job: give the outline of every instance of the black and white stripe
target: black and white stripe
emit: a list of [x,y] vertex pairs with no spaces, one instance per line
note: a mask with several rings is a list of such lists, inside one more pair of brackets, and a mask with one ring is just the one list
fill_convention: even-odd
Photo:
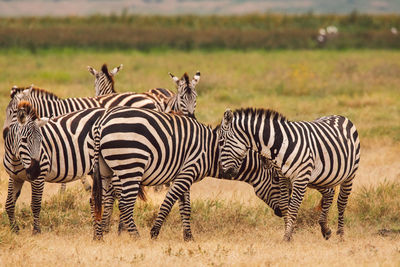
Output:
[[[101,177],[110,179],[113,173],[117,175],[122,186],[120,202],[121,220],[127,227],[129,232],[134,235],[138,234],[132,215],[133,209],[140,186],[157,185],[173,182],[161,207],[151,232],[151,237],[156,238],[165,219],[175,202],[179,200],[185,240],[192,239],[190,224],[190,188],[193,182],[200,181],[204,176],[221,177],[218,162],[218,141],[217,130],[204,125],[191,118],[172,114],[160,113],[155,111],[122,107],[118,107],[107,111],[103,117],[94,128],[95,148],[95,167],[94,178],[98,186],[94,189],[96,211],[100,212],[100,194],[95,192],[101,190],[102,186],[99,181]],[[250,152],[242,168],[234,179],[247,182],[253,186],[257,195],[275,210],[276,215],[280,215],[280,188],[279,183],[281,174],[270,165],[266,164],[262,157],[256,153]],[[101,238],[102,234],[99,221],[96,223],[95,238]],[[100,218],[99,214],[95,217]]]
[[[6,204],[6,208],[10,221],[11,227],[17,230],[15,222],[14,213],[15,202],[19,194],[22,185],[24,181],[29,181],[32,185],[32,210],[34,218],[34,225],[33,232],[36,233],[40,232],[39,218],[44,182],[59,183],[64,183],[73,181],[90,173],[92,169],[93,147],[92,128],[95,123],[104,113],[106,109],[100,108],[93,108],[66,114],[62,116],[49,120],[39,119],[35,111],[29,102],[22,101],[18,107],[18,122],[11,126],[9,135],[15,136],[15,142],[5,142],[5,155],[11,160],[4,160],[4,165],[8,173],[16,173],[17,177],[13,177],[12,186],[9,185],[9,191]],[[16,166],[19,170],[16,172]]]
[[278,113],[270,110],[256,109],[246,109],[233,112],[229,110],[225,112],[220,131],[220,145],[221,149],[220,160],[223,171],[233,176],[237,172],[247,150],[251,149],[260,153],[275,162],[286,178],[290,179],[293,189],[285,222],[285,239],[290,241],[298,210],[301,203],[307,187],[315,188],[323,195],[322,204],[322,211],[319,221],[324,238],[328,239],[332,233],[327,224],[327,215],[334,197],[335,186],[340,185],[340,191],[338,199],[338,227],[337,234],[343,236],[343,216],[354,178],[359,165],[360,153],[360,142],[356,128],[350,120],[341,116],[328,116],[309,122],[305,121],[293,122],[288,120]]

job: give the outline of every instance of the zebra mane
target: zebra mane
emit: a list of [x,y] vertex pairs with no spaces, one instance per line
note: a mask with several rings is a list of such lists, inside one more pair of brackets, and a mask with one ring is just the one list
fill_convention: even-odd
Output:
[[110,75],[107,65],[107,64],[104,63],[102,66],[101,70],[107,78],[110,82],[111,81],[112,85],[112,89],[114,93],[115,92],[114,87],[114,80],[112,75]]
[[278,112],[270,109],[254,108],[244,108],[236,110],[233,112],[234,116],[265,116],[265,118],[275,120],[280,120],[287,121],[287,119],[285,116]]
[[[39,96],[46,96],[50,97],[54,99],[59,99],[59,97],[53,93],[48,91],[45,89],[40,88],[36,87],[32,87],[31,92],[31,94]],[[30,89],[31,87],[32,86],[29,86],[25,87],[13,88],[17,91],[15,92],[22,92],[27,89]],[[15,94],[12,96],[13,97]]]
[[38,119],[38,115],[35,109],[35,107],[34,109],[29,101],[24,101],[23,99],[18,105],[18,114],[20,114],[20,111],[24,111],[26,115],[27,118],[28,116],[30,120],[34,120]]

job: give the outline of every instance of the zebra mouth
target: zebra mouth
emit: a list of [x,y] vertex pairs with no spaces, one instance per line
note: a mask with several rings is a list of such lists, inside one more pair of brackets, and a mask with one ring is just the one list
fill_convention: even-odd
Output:
[[29,167],[26,170],[28,180],[33,181],[37,179],[40,174],[40,166],[38,161],[34,159],[31,159],[31,163]]
[[230,179],[236,177],[238,173],[238,169],[234,168],[235,167],[231,167],[227,169],[221,168],[222,170],[222,175],[225,179],[226,178]]
[[194,113],[190,113],[189,112],[188,117],[195,119],[196,119]]
[[5,140],[9,131],[9,128],[7,127],[3,129],[3,140]]
[[279,217],[283,217],[282,213],[279,207],[276,207],[274,210],[274,214]]

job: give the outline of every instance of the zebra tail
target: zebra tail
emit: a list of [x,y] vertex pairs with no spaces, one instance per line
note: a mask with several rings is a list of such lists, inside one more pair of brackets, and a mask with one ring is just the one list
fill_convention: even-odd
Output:
[[138,196],[141,200],[146,202],[147,200],[147,198],[145,190],[143,185],[140,185],[139,187]]
[[100,221],[102,216],[102,192],[103,194],[102,182],[99,163],[100,137],[99,129],[97,128],[94,135],[94,155],[93,176],[93,183],[92,196],[94,200],[94,212],[95,220]]

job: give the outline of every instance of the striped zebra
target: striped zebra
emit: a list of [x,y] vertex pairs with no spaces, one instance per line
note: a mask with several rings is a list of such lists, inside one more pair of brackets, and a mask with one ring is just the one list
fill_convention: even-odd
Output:
[[[155,88],[143,93],[149,98],[160,105],[162,108],[157,110],[166,112],[175,111],[180,111],[185,115],[193,117],[195,112],[197,95],[196,86],[200,80],[200,73],[198,70],[191,81],[190,80],[188,75],[186,72],[180,79],[169,72],[170,76],[174,82],[177,88],[177,94],[175,94],[170,90],[162,88]],[[114,83],[115,83],[113,78],[123,66],[122,64],[111,71],[109,71],[107,65],[103,63],[101,71],[97,71],[92,67],[88,66],[88,70],[95,78],[95,96],[102,96],[116,93]]]
[[288,120],[280,114],[272,110],[256,109],[242,109],[234,112],[227,110],[224,114],[219,134],[221,167],[226,175],[236,175],[247,149],[251,149],[260,153],[277,164],[283,174],[282,179],[290,179],[293,191],[288,206],[288,211],[281,211],[288,217],[285,221],[285,232],[284,239],[288,241],[291,239],[294,225],[299,207],[304,196],[307,186],[318,190],[322,195],[322,210],[319,220],[323,237],[328,240],[331,235],[331,231],[327,224],[327,217],[329,209],[332,203],[335,191],[335,186],[340,185],[340,190],[338,200],[338,227],[337,234],[342,238],[344,233],[344,213],[351,190],[354,177],[359,165],[360,155],[360,143],[357,130],[350,120],[341,116],[333,116],[323,117],[310,122],[304,121],[293,122]]
[[92,169],[93,147],[92,128],[95,123],[104,113],[105,109],[99,108],[86,109],[51,119],[40,119],[35,110],[29,102],[23,101],[18,104],[17,123],[11,125],[9,136],[15,136],[14,141],[10,142],[10,138],[5,139],[5,156],[4,165],[8,173],[17,174],[9,185],[6,207],[12,229],[18,231],[18,227],[15,221],[14,214],[15,201],[10,200],[18,197],[24,181],[29,181],[32,186],[32,202],[31,206],[34,219],[33,226],[33,233],[40,233],[39,215],[40,211],[44,182],[59,183],[71,182],[90,173]]
[[[53,117],[79,110],[82,110],[95,107],[101,107],[108,108],[120,105],[126,105],[136,107],[153,109],[163,111],[168,108],[168,110],[173,110],[182,106],[178,105],[171,107],[165,106],[165,103],[156,103],[153,98],[148,98],[146,94],[136,94],[132,93],[116,94],[98,97],[73,98],[61,99],[54,94],[42,89],[31,86],[20,88],[14,86],[11,91],[11,99],[6,109],[6,117],[3,128],[3,136],[6,143],[13,143],[15,136],[8,134],[11,125],[15,124],[17,120],[17,116],[18,104],[22,101],[29,101],[40,117]],[[12,168],[8,170],[9,175],[8,196],[6,202],[6,209],[9,216],[10,226],[14,225],[14,218],[15,204],[19,196],[23,183],[15,182],[15,178],[21,181],[21,177],[24,176],[24,170],[21,163],[10,161],[14,155],[8,155],[5,152],[4,157],[5,165],[12,163]]]
[[95,77],[95,96],[99,96],[111,94],[116,93],[115,89],[114,88],[114,79],[113,77],[123,68],[123,64],[120,64],[120,66],[116,67],[110,71],[108,69],[107,65],[103,63],[101,70],[102,71],[96,71],[93,67],[89,66],[87,67],[89,72]]
[[[105,115],[97,122],[93,129],[95,152],[93,198],[94,198],[96,218],[100,218],[102,181],[109,183],[110,177],[115,173],[120,180],[121,192],[119,207],[121,212],[120,219],[132,235],[139,235],[132,216],[133,209],[140,187],[164,184],[168,182],[172,182],[151,231],[151,238],[157,238],[162,225],[175,202],[179,200],[180,212],[184,230],[183,235],[185,240],[192,240],[190,225],[190,188],[193,182],[199,181],[206,176],[225,178],[220,174],[218,160],[218,127],[214,129],[204,125],[189,117],[157,112],[156,111],[123,107],[117,107],[107,111]],[[276,215],[281,216],[280,205],[280,178],[282,174],[258,154],[250,151],[242,167],[234,180],[247,182],[254,187],[256,195],[264,201],[274,210]],[[94,239],[102,239],[102,225],[98,220],[95,225]]]

